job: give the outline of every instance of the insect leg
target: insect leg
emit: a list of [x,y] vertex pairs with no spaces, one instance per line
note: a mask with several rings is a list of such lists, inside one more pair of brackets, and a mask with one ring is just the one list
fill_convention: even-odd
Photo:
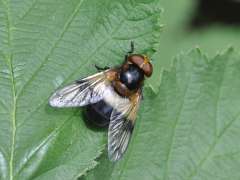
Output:
[[134,51],[134,42],[132,40],[130,46],[131,48],[129,52],[128,50],[128,54],[132,54]]
[[102,71],[110,69],[111,68],[107,66],[103,67],[99,67],[99,66],[95,64],[95,66],[94,64],[95,67],[98,71]]
[[127,61],[129,55],[133,53],[134,51],[134,42],[132,41],[131,40],[130,49],[131,47],[130,52],[129,50],[125,56],[125,61]]

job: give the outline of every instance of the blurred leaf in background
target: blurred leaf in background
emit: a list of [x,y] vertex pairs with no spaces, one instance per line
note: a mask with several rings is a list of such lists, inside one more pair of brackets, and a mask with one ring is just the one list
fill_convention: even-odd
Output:
[[100,66],[113,66],[123,62],[125,54],[129,49],[131,39],[135,42],[137,52],[151,55],[159,38],[159,16],[160,12],[155,0],[125,0],[121,1],[115,0],[63,0],[1,0],[0,5],[0,180],[42,180],[75,179],[96,165],[95,159],[99,156],[105,147],[106,141],[105,132],[91,130],[87,128],[79,109],[56,109],[48,107],[48,98],[55,89],[74,80],[95,73],[94,63]]
[[[163,7],[164,11],[161,16],[161,22],[163,25],[160,41],[160,46],[158,52],[154,55],[153,59],[158,59],[155,66],[159,66],[165,68],[169,68],[173,58],[180,52],[185,52],[195,47],[199,47],[210,57],[214,56],[217,52],[221,52],[232,45],[236,50],[240,50],[240,2],[232,0],[179,0],[175,2],[167,0],[159,0],[159,4]],[[151,82],[160,82],[160,76],[154,76],[151,80]]]
[[240,75],[240,61],[239,54],[234,53],[231,49],[225,53],[217,56],[210,60],[198,50],[193,51],[189,54],[183,54],[177,57],[170,71],[163,71],[161,86],[158,94],[154,94],[151,90],[145,89],[145,98],[136,125],[136,129],[133,134],[133,138],[126,155],[118,163],[112,164],[104,155],[100,158],[98,166],[81,179],[88,180],[96,180],[100,179],[109,180],[129,180],[127,179],[150,180],[154,179],[161,180],[214,180],[225,179],[238,180],[240,176],[239,165],[240,167],[240,146],[239,142],[240,134],[240,100],[239,95],[240,83],[239,79]]

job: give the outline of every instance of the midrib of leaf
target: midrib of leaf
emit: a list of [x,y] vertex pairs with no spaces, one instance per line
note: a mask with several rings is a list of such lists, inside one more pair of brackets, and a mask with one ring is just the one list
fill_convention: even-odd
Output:
[[64,35],[67,31],[71,24],[75,18],[80,9],[81,6],[84,1],[85,0],[80,0],[78,4],[73,12],[68,19],[63,28],[63,31],[62,31],[57,39],[53,45],[50,49],[49,52],[41,63],[40,65],[35,71],[29,79],[24,85],[20,91],[17,97],[17,98],[21,96],[21,95],[24,91],[26,87],[27,87],[29,83],[30,84],[41,69],[44,65],[45,63],[53,53],[55,49],[60,42],[64,36]]
[[12,112],[12,117],[11,122],[12,126],[12,130],[11,149],[10,155],[9,166],[9,179],[12,180],[13,180],[13,171],[14,153],[15,144],[16,128],[16,95],[15,82],[13,66],[12,62],[11,43],[11,17],[10,13],[9,2],[2,0],[2,1],[6,8],[7,20],[7,26],[8,48],[8,52],[5,58],[6,58],[7,63],[8,63],[11,76],[12,90]]
[[[11,22],[11,18],[9,5],[9,1],[7,2],[3,0],[2,1],[3,3],[6,7],[7,20],[8,46],[8,51],[9,51],[6,57],[5,57],[9,65],[10,73],[11,73],[12,89],[13,102],[11,103],[13,104],[12,111],[12,133],[11,148],[9,164],[9,176],[10,180],[13,180],[13,171],[14,153],[15,147],[16,127],[16,109],[17,99],[24,89],[33,79],[41,68],[51,55],[59,42],[60,42],[62,38],[72,22],[79,11],[82,4],[84,0],[80,0],[78,6],[77,6],[65,25],[62,32],[59,37],[50,50],[48,54],[44,59],[40,66],[34,73],[29,80],[23,87],[20,91],[19,95],[17,97],[16,92],[14,73],[12,61],[12,57],[11,48],[12,47],[11,42],[11,26],[12,26]],[[36,150],[34,154],[37,152]],[[23,166],[24,167],[25,163]]]
[[10,166],[9,169],[10,180],[14,179],[13,178],[13,168],[14,152],[15,144],[16,128],[16,94],[15,85],[14,74],[12,64],[12,57],[11,55],[10,61],[10,65],[12,85],[13,101],[12,119],[12,137],[11,150],[9,166]]

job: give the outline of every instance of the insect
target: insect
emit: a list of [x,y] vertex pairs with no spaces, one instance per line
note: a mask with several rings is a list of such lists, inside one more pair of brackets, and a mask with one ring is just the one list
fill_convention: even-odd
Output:
[[153,68],[148,57],[140,54],[134,54],[134,45],[131,41],[131,50],[125,55],[125,59],[122,65],[118,67],[110,68],[109,67],[101,68],[95,65],[100,72],[85,78],[78,80],[71,84],[57,90],[52,95],[49,100],[49,104],[53,107],[76,107],[87,106],[88,115],[97,125],[102,126],[108,125],[108,156],[111,161],[117,161],[122,157],[128,146],[134,127],[138,108],[142,99],[142,90],[144,78],[152,76]]

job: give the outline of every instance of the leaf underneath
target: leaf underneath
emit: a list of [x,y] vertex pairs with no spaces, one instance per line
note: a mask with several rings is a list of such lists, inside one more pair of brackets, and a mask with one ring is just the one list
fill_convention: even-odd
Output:
[[112,164],[106,159],[104,155],[99,159],[100,164],[93,170],[88,173],[83,179],[93,180],[97,179],[112,180],[140,179],[178,180],[213,180],[226,179],[237,180],[240,176],[239,165],[240,167],[240,145],[239,141],[240,135],[240,100],[239,96],[240,82],[240,61],[239,54],[235,53],[230,49],[224,54],[218,55],[210,60],[198,50],[193,51],[189,54],[182,54],[177,57],[170,71],[164,71],[158,95],[147,89],[144,92],[144,99],[140,115],[136,122],[136,126],[130,146],[123,160],[116,164]]

